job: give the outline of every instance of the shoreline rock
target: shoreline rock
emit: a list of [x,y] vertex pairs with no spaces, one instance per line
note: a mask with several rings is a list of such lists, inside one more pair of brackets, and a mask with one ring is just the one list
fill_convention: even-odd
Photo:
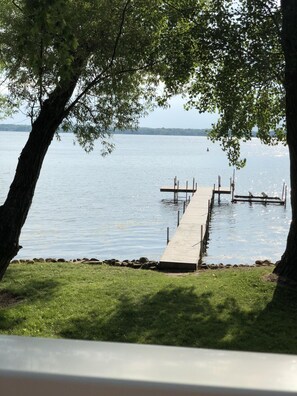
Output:
[[[154,270],[158,270],[161,272],[176,272],[173,270],[161,270],[158,268],[159,262],[154,260],[150,260],[146,257],[141,257],[138,259],[129,260],[127,259],[124,260],[112,259],[101,260],[97,258],[85,258],[77,258],[68,260],[63,258],[44,258],[22,259],[15,259],[11,261],[11,264],[15,264],[54,263],[74,263],[92,265],[106,265],[118,267],[126,267],[136,269]],[[254,264],[225,264],[221,263],[217,264],[209,264],[203,263],[199,266],[198,271],[210,270],[214,270],[236,268],[250,268],[266,266],[272,266],[276,265],[266,258],[265,260],[256,260]],[[193,271],[184,271],[187,272],[195,272]]]

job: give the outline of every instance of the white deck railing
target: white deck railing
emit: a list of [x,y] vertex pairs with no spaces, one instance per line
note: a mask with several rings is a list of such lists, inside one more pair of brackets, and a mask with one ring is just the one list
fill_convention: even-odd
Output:
[[0,396],[7,396],[132,396],[169,396],[188,395],[205,396],[282,395],[297,394],[297,356],[241,352],[158,346],[82,341],[44,339],[10,336],[0,336]]

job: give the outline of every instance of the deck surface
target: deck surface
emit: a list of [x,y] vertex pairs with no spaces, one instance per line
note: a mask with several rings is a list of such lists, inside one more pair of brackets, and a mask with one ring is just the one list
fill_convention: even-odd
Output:
[[[186,210],[180,221],[180,224],[177,228],[175,233],[169,242],[160,260],[160,268],[167,268],[181,270],[189,269],[195,270],[197,268],[200,257],[201,239],[204,240],[208,216],[209,201],[211,201],[213,193],[213,187],[198,187],[186,209]],[[203,226],[203,233],[201,238],[201,226]]]

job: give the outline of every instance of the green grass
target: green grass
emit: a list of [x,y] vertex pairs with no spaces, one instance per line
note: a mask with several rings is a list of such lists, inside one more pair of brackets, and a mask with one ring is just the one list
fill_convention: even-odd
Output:
[[265,281],[262,276],[271,272],[271,268],[250,268],[208,271],[180,276],[173,276],[163,273],[125,268],[69,263],[12,264],[0,286],[0,333],[31,336],[72,338],[80,339],[156,344],[240,350],[292,353],[297,354],[297,291],[278,286],[274,283]]

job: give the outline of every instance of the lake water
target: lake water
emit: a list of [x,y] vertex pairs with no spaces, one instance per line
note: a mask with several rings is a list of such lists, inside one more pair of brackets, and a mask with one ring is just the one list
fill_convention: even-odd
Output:
[[[78,145],[74,145],[72,134],[61,134],[61,142],[53,141],[45,160],[32,206],[21,236],[22,249],[19,253],[18,258],[49,257],[79,258],[84,257],[131,259],[146,256],[152,259],[159,259],[166,245],[166,230],[169,225],[171,236],[176,228],[177,211],[181,209],[183,203],[173,204],[172,194],[158,191],[162,185],[172,184],[175,175],[183,185],[187,179],[191,185],[193,176],[200,186],[212,186],[217,180],[218,173],[222,178],[222,185],[228,185],[233,172],[218,144],[213,144],[204,137],[116,135],[114,141],[116,147],[112,155],[102,158],[99,144],[91,154],[86,154]],[[215,204],[212,215],[207,255],[203,260],[208,263],[252,263],[257,259],[278,260],[284,249],[291,216],[289,201],[287,207],[268,205],[231,204],[229,196],[225,196],[220,205]],[[283,181],[289,183],[289,164],[287,148],[282,146],[268,147],[254,139],[243,145],[242,153],[247,159],[247,166],[242,170],[236,172],[236,194],[246,194],[249,190],[255,194],[264,191],[270,195],[281,195]],[[13,177],[18,157],[28,135],[24,133],[0,132],[0,205],[4,201]]]

